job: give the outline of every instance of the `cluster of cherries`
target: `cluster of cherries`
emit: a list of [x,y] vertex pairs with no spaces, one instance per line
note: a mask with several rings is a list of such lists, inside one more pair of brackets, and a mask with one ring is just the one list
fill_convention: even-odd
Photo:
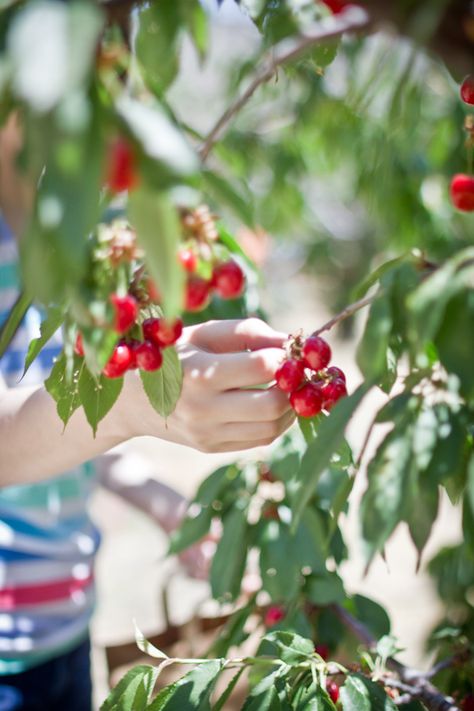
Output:
[[[163,318],[147,318],[141,325],[143,340],[127,337],[127,333],[136,326],[139,312],[138,302],[132,295],[128,294],[124,296],[113,294],[110,298],[114,311],[114,320],[113,327],[115,331],[125,337],[119,341],[103,370],[103,375],[109,378],[117,378],[123,376],[127,370],[139,368],[145,371],[156,371],[162,366],[163,360],[162,349],[174,345],[181,335],[183,327],[182,321],[178,318],[172,321],[168,321]],[[76,355],[84,356],[82,337],[79,332],[76,338],[75,349]]]
[[328,412],[339,399],[347,395],[346,380],[344,372],[339,368],[335,366],[328,367],[331,359],[331,350],[329,344],[321,337],[313,334],[305,339],[301,336],[292,337],[289,346],[289,356],[276,371],[275,378],[277,385],[281,390],[290,394],[290,404],[299,417],[312,417],[324,410]]
[[[458,209],[465,212],[474,212],[474,176],[471,174],[458,173],[452,179],[450,189],[451,199],[454,206]],[[460,91],[461,99],[468,105],[474,105],[474,75],[469,75],[464,80],[461,85]],[[474,116],[471,114],[466,117],[465,124],[465,129],[468,135],[467,142],[468,150],[474,151]]]
[[[190,312],[197,312],[203,310],[209,303],[212,293],[216,293],[221,299],[233,299],[239,297],[243,292],[245,285],[245,275],[238,263],[232,259],[220,259],[215,245],[219,238],[214,216],[207,205],[201,205],[194,210],[182,209],[180,215],[185,243],[178,253],[178,258],[186,274],[185,301],[185,309]],[[210,274],[207,279],[203,274]]]

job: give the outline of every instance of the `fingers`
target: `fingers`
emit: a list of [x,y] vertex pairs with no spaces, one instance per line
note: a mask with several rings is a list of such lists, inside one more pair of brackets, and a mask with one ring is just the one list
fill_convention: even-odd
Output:
[[284,358],[284,350],[277,348],[266,348],[261,350],[251,352],[225,353],[215,354],[201,351],[195,352],[192,359],[183,358],[182,362],[187,376],[197,385],[207,390],[211,389],[217,391],[232,390],[238,388],[252,387],[272,382],[275,372]]
[[242,423],[269,422],[278,420],[284,415],[292,411],[287,395],[274,387],[267,390],[230,391],[219,395],[209,402],[206,414],[211,420],[219,419],[221,423]]
[[222,439],[227,442],[232,441],[241,441],[250,446],[252,442],[265,440],[267,444],[271,442],[283,433],[293,423],[295,418],[293,412],[288,412],[276,420],[260,422],[231,422],[222,426],[220,434]]
[[226,353],[250,350],[257,350],[263,348],[281,348],[288,336],[284,333],[276,331],[259,319],[254,318],[239,320],[210,321],[188,329],[187,340],[202,349],[216,353]]

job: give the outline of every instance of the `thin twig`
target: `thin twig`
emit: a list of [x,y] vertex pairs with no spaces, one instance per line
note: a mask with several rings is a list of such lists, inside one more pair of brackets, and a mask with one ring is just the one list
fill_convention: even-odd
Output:
[[359,310],[371,304],[379,296],[379,292],[377,294],[361,299],[347,306],[312,334],[313,335],[318,335],[323,332],[331,329],[333,326],[355,314]]
[[321,21],[313,31],[294,39],[283,40],[274,47],[265,55],[252,80],[243,94],[232,102],[217,121],[206,138],[199,151],[202,161],[206,160],[214,145],[234,118],[247,103],[259,87],[273,77],[278,67],[286,64],[298,58],[315,44],[336,39],[348,32],[368,28],[370,21],[369,15],[361,8],[350,8],[336,17],[331,17]]

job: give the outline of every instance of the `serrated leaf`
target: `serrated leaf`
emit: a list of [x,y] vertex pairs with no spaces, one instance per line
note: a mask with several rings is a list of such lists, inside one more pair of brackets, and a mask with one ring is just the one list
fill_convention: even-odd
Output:
[[[223,668],[223,660],[212,660],[200,664],[194,669],[183,677],[173,685],[173,692],[162,705],[158,707],[161,711],[182,711],[185,709],[193,709],[193,711],[211,711],[210,698],[218,677]],[[153,711],[156,711],[152,706]]]
[[348,676],[345,683],[340,690],[340,694],[343,711],[398,711],[394,703],[387,695],[382,687],[359,674]]
[[57,412],[65,427],[71,416],[81,403],[78,390],[78,378],[82,368],[76,371],[74,380],[68,379],[66,374],[67,366],[67,360],[63,351],[53,366],[49,376],[44,383],[46,389],[56,402]]
[[145,392],[153,408],[163,417],[168,417],[174,410],[181,393],[182,383],[182,370],[175,348],[166,348],[163,352],[163,363],[160,369],[156,371],[146,371],[140,370],[140,375]]
[[130,670],[126,674],[112,691],[100,708],[100,711],[116,711],[117,708],[121,711],[145,711],[155,684],[158,671],[156,668],[148,665],[140,665]]
[[331,700],[326,691],[319,686],[316,687],[313,685],[295,707],[295,711],[335,711],[336,707]]
[[267,653],[280,659],[288,665],[297,665],[313,657],[314,651],[314,644],[311,640],[306,639],[295,633],[286,631],[276,631],[265,635],[264,640],[266,642],[265,649],[267,655]]
[[29,345],[28,351],[26,356],[24,369],[22,377],[23,378],[31,364],[50,339],[62,324],[64,316],[63,310],[59,307],[54,306],[49,308],[45,319],[41,322],[40,329],[40,336],[32,340]]
[[21,292],[10,310],[6,319],[3,323],[0,330],[0,358],[3,356],[17,331],[26,313],[32,302],[32,300],[26,292]]
[[286,711],[280,700],[280,696],[282,683],[281,674],[281,670],[277,669],[276,671],[266,676],[254,687],[242,706],[242,711]]
[[213,597],[218,598],[226,596],[234,599],[239,593],[247,557],[248,535],[247,508],[241,506],[235,506],[223,519],[223,532],[212,561],[210,575],[210,580]]
[[330,415],[323,420],[318,426],[318,431],[316,439],[310,443],[302,459],[296,483],[291,492],[293,516],[292,528],[295,530],[299,522],[304,509],[314,492],[320,476],[329,464],[332,456],[337,451],[344,441],[344,431],[349,421],[363,398],[372,386],[370,382],[362,384],[353,394],[340,400],[332,410]]
[[108,378],[103,375],[96,378],[92,375],[86,366],[82,367],[78,382],[78,390],[82,406],[86,416],[95,436],[99,422],[106,416],[116,402],[119,396],[123,386],[123,378]]
[[176,554],[182,551],[198,541],[206,535],[210,528],[213,516],[217,513],[210,507],[206,507],[201,509],[197,515],[193,517],[187,515],[183,520],[177,530],[173,532],[170,538],[170,543],[168,551],[169,554]]
[[[176,316],[181,310],[183,302],[184,275],[177,259],[177,254],[180,238],[180,228],[176,210],[165,194],[156,192],[146,188],[142,188],[134,191],[129,199],[129,210],[130,220],[137,232],[138,241],[145,250],[147,265],[162,294],[165,315],[170,318]],[[165,349],[164,354],[172,353],[174,349]]]

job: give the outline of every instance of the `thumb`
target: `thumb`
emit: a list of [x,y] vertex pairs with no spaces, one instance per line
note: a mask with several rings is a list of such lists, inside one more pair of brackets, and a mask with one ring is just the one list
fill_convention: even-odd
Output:
[[250,318],[238,320],[210,321],[191,328],[188,340],[201,349],[216,353],[222,353],[239,352],[249,350],[253,351],[265,348],[282,348],[284,343],[288,339],[288,334],[276,331],[263,321],[257,318]]

